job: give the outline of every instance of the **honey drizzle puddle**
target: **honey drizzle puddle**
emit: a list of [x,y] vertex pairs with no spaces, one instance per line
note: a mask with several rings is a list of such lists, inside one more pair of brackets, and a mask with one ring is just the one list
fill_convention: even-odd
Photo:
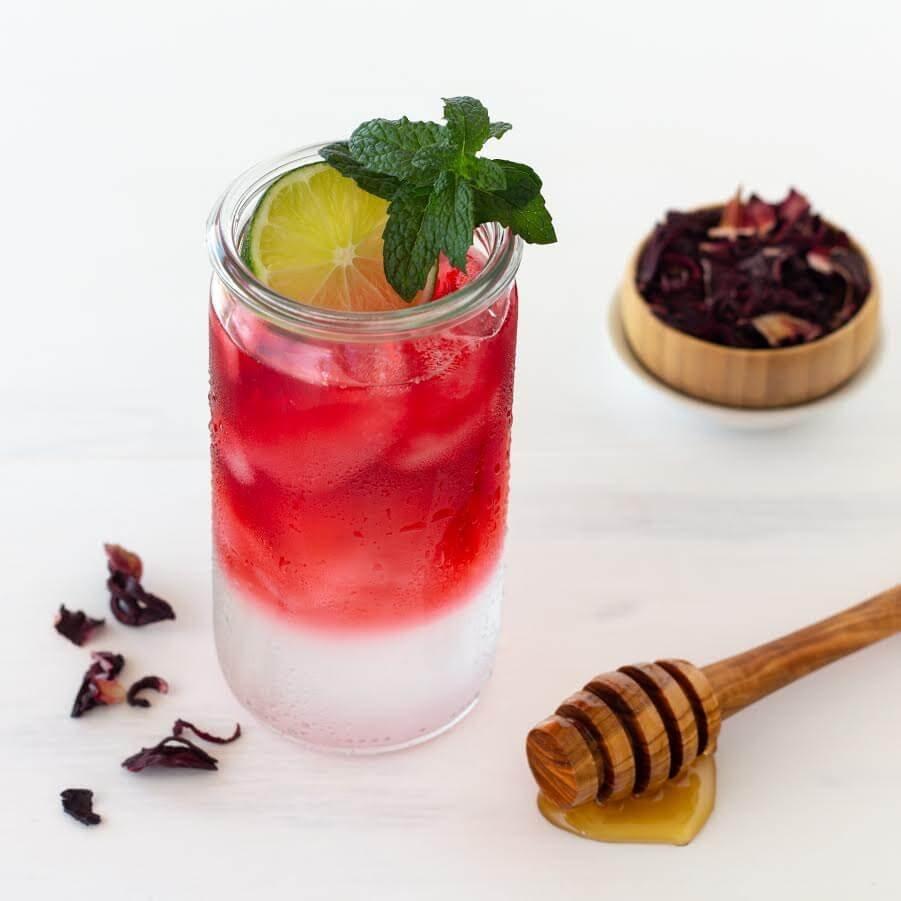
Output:
[[603,842],[688,844],[701,831],[714,807],[716,791],[716,768],[713,756],[704,756],[697,759],[680,778],[667,783],[654,795],[601,805],[591,802],[569,810],[560,809],[541,794],[538,795],[538,807],[543,816],[555,826],[585,838]]

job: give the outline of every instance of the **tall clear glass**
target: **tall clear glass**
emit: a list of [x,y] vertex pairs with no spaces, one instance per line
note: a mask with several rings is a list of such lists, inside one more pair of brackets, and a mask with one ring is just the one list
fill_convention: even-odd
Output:
[[521,241],[497,225],[479,227],[468,281],[444,299],[389,313],[344,313],[305,306],[274,293],[255,279],[240,258],[241,235],[264,190],[285,171],[320,159],[316,145],[248,171],[231,185],[210,215],[207,238],[213,266],[210,311],[210,382],[215,634],[221,667],[234,693],[247,708],[278,731],[318,747],[359,752],[387,750],[421,742],[451,727],[473,707],[493,665],[500,618],[517,312],[515,277],[521,254]]

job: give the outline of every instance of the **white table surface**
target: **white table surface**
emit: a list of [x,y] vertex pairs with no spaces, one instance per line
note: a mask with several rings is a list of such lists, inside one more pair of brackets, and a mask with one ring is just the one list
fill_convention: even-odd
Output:
[[[726,724],[719,750],[719,805],[702,835],[688,848],[598,845],[555,831],[538,816],[521,746],[528,727],[593,672],[670,653],[704,663],[819,618],[898,581],[901,515],[898,209],[900,201],[898,21],[884,4],[693,3],[580,8],[524,3],[281,5],[220,2],[17,4],[2,14],[0,69],[4,86],[3,341],[0,359],[0,611],[0,894],[7,899],[360,898],[898,899],[901,801],[901,639],[891,639],[796,684]],[[522,307],[506,615],[496,673],[477,711],[452,733],[425,747],[376,759],[333,758],[304,752],[253,723],[230,696],[217,669],[210,632],[203,221],[215,196],[242,167],[287,148],[344,133],[371,115],[435,117],[441,94],[474,93],[516,127],[495,153],[535,163],[558,224],[559,246],[528,249],[520,280]],[[695,416],[638,382],[612,353],[604,333],[604,310],[631,247],[664,208],[724,197],[739,181],[774,197],[794,183],[857,235],[878,262],[885,290],[887,339],[883,364],[854,398],[790,430],[741,434]],[[87,655],[52,632],[56,605],[104,612],[102,540],[132,545],[146,558],[148,588],[172,599],[180,618],[136,632],[112,623],[98,644],[125,653],[131,676],[154,671],[170,679],[173,691],[146,711],[120,707],[73,720],[66,716]],[[246,737],[220,752],[221,772],[127,774],[120,759],[164,734],[175,715],[224,729],[240,718]],[[59,812],[58,791],[74,784],[94,788],[103,826],[87,830]]]

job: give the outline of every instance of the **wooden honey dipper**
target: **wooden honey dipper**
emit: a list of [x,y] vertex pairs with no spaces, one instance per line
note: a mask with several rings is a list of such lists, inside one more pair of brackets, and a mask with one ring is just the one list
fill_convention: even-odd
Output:
[[657,791],[667,780],[679,776],[697,757],[714,751],[722,720],[780,688],[836,660],[901,631],[901,584],[864,602],[799,631],[700,669],[679,658],[628,666],[595,677],[558,707],[557,712],[530,730],[526,745],[529,766],[542,792],[559,807],[570,808],[589,801],[614,801]]

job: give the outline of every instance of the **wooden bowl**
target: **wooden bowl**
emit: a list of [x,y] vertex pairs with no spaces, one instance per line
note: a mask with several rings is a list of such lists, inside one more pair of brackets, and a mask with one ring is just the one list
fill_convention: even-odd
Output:
[[841,328],[814,342],[783,348],[757,349],[735,348],[704,341],[675,329],[658,318],[638,291],[636,279],[637,265],[646,240],[639,245],[629,264],[620,293],[620,306],[624,329],[629,345],[637,358],[651,373],[668,385],[686,394],[716,404],[744,408],[774,408],[802,404],[826,395],[850,379],[867,360],[874,348],[878,336],[880,296],[875,270],[867,256],[858,245],[854,245],[867,264],[871,282],[871,290],[858,312]]

